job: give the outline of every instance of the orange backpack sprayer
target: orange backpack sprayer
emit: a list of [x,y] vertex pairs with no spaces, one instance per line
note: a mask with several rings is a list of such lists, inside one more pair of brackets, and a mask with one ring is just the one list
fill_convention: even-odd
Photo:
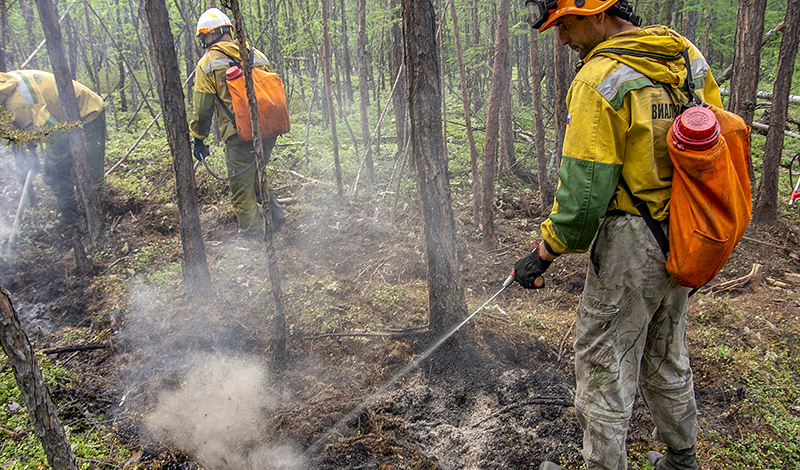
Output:
[[[254,91],[257,99],[260,129],[262,138],[271,138],[289,132],[290,124],[284,87],[281,79],[277,74],[253,68],[252,73]],[[227,69],[226,74],[226,80],[233,104],[233,112],[239,138],[244,141],[253,141],[253,133],[250,109],[246,93],[243,70],[237,64]]]
[[680,285],[697,289],[711,281],[719,272],[742,237],[750,222],[752,206],[749,172],[750,157],[749,128],[739,116],[702,102],[694,91],[688,54],[685,50],[683,56],[687,65],[689,92],[692,98],[686,106],[677,98],[669,85],[662,84],[669,93],[686,108],[677,118],[667,134],[668,152],[674,165],[669,214],[669,240],[658,223],[653,219],[645,202],[633,196],[624,179],[620,180],[654,235],[667,259],[666,270]]

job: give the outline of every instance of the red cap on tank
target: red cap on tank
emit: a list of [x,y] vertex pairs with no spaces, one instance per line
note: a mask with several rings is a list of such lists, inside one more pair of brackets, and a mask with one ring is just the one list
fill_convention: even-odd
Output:
[[719,123],[713,111],[706,107],[696,106],[688,109],[678,116],[673,126],[673,134],[676,141],[676,145],[685,147],[692,150],[705,150],[715,145],[719,137],[720,129]]
[[241,76],[242,76],[243,72],[241,68],[237,66],[230,66],[226,71],[226,80],[233,80]]

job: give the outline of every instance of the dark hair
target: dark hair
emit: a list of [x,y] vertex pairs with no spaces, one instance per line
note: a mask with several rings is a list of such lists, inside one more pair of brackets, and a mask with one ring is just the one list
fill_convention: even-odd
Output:
[[605,11],[610,15],[618,17],[637,26],[641,26],[642,22],[642,18],[634,12],[633,8],[629,4],[628,0],[619,0]]

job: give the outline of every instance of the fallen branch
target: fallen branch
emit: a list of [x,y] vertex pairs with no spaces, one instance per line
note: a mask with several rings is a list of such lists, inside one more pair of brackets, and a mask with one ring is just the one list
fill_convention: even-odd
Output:
[[742,239],[743,240],[755,243],[757,243],[781,249],[785,249],[787,247],[768,242],[743,236]]
[[308,337],[303,337],[304,340],[312,340],[335,337],[388,337],[392,338],[397,337],[404,337],[415,334],[427,333],[427,327],[413,327],[410,328],[388,332],[364,333],[337,333],[325,334]]
[[[761,42],[761,47],[763,47],[769,39],[777,33],[783,31],[786,23],[782,21],[763,36]],[[718,84],[721,84],[731,78],[733,71],[733,64],[731,64],[717,79]]]
[[[752,127],[758,130],[765,131],[769,131],[769,125],[754,121],[753,120]],[[784,135],[788,137],[791,137],[796,139],[800,139],[800,134],[794,133],[790,131],[786,130],[784,130]]]
[[279,169],[273,168],[275,171],[288,173],[302,179],[305,179],[313,183],[319,183],[319,180],[311,178],[296,172],[292,170]]
[[[108,170],[104,173],[106,177],[127,159],[129,155],[133,152],[148,132],[150,128],[162,115],[162,113],[158,113],[151,121],[146,127],[140,136],[128,150],[123,157]],[[197,70],[193,70],[186,79],[183,83],[184,88]]]
[[123,163],[138,145],[142,140],[148,132],[151,126],[160,118],[162,113],[159,113],[156,117],[152,119],[138,139],[134,143],[122,157],[121,159],[105,172],[105,176],[107,176]]
[[8,240],[8,245],[9,249],[13,248],[16,240],[16,237],[19,231],[19,227],[23,216],[27,198],[30,188],[34,171],[33,169],[29,169],[26,176],[25,182],[23,186],[22,193],[18,206],[17,212],[14,220],[11,233]]
[[496,412],[472,425],[471,427],[474,428],[489,420],[497,417],[508,412],[521,407],[535,404],[550,405],[564,406],[566,407],[573,406],[573,402],[559,397],[538,397],[536,398],[530,399],[523,402],[510,405]]
[[43,353],[48,354],[56,354],[69,352],[86,351],[102,349],[109,349],[113,346],[109,343],[94,343],[96,344],[80,345],[75,345],[58,348],[47,349],[42,351]]
[[763,269],[761,264],[755,263],[749,273],[742,277],[728,281],[709,287],[707,291],[713,293],[727,291],[743,287],[751,283],[759,284],[761,282]]

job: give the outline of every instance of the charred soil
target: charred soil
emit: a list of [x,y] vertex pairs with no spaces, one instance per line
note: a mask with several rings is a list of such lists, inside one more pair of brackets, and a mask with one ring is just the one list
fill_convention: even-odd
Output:
[[[384,200],[341,203],[332,188],[300,178],[280,183],[278,195],[286,200],[287,222],[274,238],[288,337],[286,366],[274,363],[274,303],[262,241],[240,239],[230,206],[204,198],[201,217],[212,280],[203,298],[188,297],[180,276],[181,245],[176,206],[123,194],[111,186],[105,206],[107,237],[89,251],[89,268],[78,273],[72,245],[47,219],[53,202],[44,197],[15,254],[0,262],[0,277],[36,350],[101,343],[100,350],[50,353],[81,377],[70,392],[78,397],[76,405],[115,433],[128,448],[139,451],[131,462],[143,468],[488,469],[537,467],[543,459],[578,468],[582,433],[574,416],[573,323],[587,264],[587,255],[562,256],[548,272],[546,289],[527,292],[514,284],[430,356],[419,360],[438,338],[428,338],[425,245],[415,201],[401,202],[393,215]],[[773,227],[751,227],[720,276],[691,300],[689,336],[702,429],[698,452],[707,469],[727,468],[718,458],[711,432],[734,439],[764,430],[766,423],[745,412],[749,385],[719,370],[725,356],[708,354],[712,342],[742,344],[753,349],[779,347],[798,354],[799,233],[795,220],[782,220]],[[508,188],[497,195],[497,250],[486,251],[472,223],[470,194],[454,194],[462,277],[470,313],[496,293],[516,260],[531,251],[543,215],[524,202],[527,193]],[[664,448],[652,438],[653,425],[645,406],[637,399],[628,437],[632,464],[642,463],[644,451]],[[704,335],[710,325],[726,324],[723,337]],[[748,279],[726,284],[750,274],[756,264],[762,267]]]

